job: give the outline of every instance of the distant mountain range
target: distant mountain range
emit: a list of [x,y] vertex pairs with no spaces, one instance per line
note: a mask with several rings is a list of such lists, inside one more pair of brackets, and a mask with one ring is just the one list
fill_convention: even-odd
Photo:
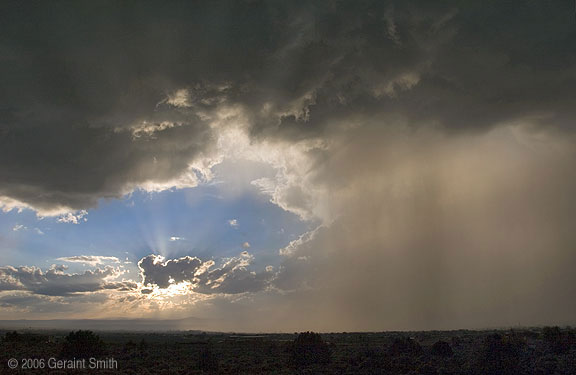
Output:
[[104,331],[173,331],[196,330],[203,330],[208,327],[208,323],[215,323],[210,320],[191,317],[182,319],[83,319],[61,320],[57,319],[51,320],[0,320],[0,329],[62,329],[66,330],[85,329]]

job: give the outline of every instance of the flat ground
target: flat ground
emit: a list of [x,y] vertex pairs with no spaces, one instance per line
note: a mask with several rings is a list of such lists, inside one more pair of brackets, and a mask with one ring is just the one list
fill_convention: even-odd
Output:
[[[54,370],[54,361],[48,364],[49,359],[61,359],[66,357],[63,351],[69,332],[59,331],[31,331],[21,330],[16,334],[0,330],[0,372],[4,374],[69,374],[73,373],[124,374],[377,374],[564,374],[576,374],[576,346],[574,338],[575,330],[570,328],[552,329],[532,328],[494,331],[448,331],[321,334],[321,342],[295,342],[298,334],[268,334],[260,335],[189,332],[149,333],[111,332],[94,332],[101,339],[98,358],[116,360],[117,369]],[[12,357],[18,361],[17,369],[9,369],[8,362]],[[21,369],[27,359],[29,367],[44,367],[37,369]]]

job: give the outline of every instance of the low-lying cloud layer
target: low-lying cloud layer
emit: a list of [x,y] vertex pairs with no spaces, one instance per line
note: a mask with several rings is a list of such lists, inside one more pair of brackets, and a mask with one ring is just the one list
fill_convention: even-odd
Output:
[[123,273],[119,270],[111,267],[106,267],[102,269],[88,270],[82,273],[76,274],[70,274],[65,272],[66,266],[54,266],[43,273],[41,269],[34,267],[17,267],[0,267],[0,291],[27,291],[36,294],[52,296],[66,296],[77,293],[93,292],[108,289],[127,290],[135,287],[136,283],[130,282],[112,281]]

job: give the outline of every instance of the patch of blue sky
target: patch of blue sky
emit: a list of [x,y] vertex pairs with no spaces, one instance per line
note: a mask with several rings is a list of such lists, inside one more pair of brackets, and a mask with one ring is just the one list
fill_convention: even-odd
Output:
[[[268,176],[272,171],[247,163],[224,163],[221,168],[215,168],[216,179],[212,183],[190,188],[152,193],[137,191],[120,199],[101,200],[96,208],[88,210],[87,221],[76,224],[58,222],[56,218],[38,219],[33,211],[28,210],[0,213],[0,265],[34,265],[45,268],[54,263],[61,263],[56,258],[80,255],[112,256],[135,263],[142,257],[153,253],[162,255],[168,259],[187,255],[216,260],[237,255],[246,250],[255,255],[254,268],[259,269],[269,265],[277,265],[280,260],[278,250],[313,227],[314,223],[302,221],[295,215],[273,204],[249,182],[264,174],[249,171],[265,171]],[[74,269],[82,265],[76,264],[70,267]],[[236,225],[230,225],[233,219]]]

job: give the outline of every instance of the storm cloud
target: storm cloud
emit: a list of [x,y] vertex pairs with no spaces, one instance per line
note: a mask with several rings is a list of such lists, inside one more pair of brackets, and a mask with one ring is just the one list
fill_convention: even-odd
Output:
[[99,198],[119,197],[135,188],[154,189],[193,186],[203,179],[203,166],[209,165],[223,110],[235,108],[255,139],[297,140],[322,137],[343,127],[374,123],[384,126],[392,119],[405,121],[411,126],[438,126],[451,131],[484,130],[503,122],[525,120],[570,132],[574,113],[575,61],[569,42],[576,36],[571,23],[569,2],[511,2],[482,6],[457,1],[432,4],[425,2],[347,2],[325,1],[305,3],[231,1],[227,2],[178,2],[165,6],[129,3],[70,4],[56,1],[49,4],[8,4],[3,6],[0,39],[0,68],[3,72],[0,117],[0,193],[4,207],[29,206],[45,214],[95,207]]

